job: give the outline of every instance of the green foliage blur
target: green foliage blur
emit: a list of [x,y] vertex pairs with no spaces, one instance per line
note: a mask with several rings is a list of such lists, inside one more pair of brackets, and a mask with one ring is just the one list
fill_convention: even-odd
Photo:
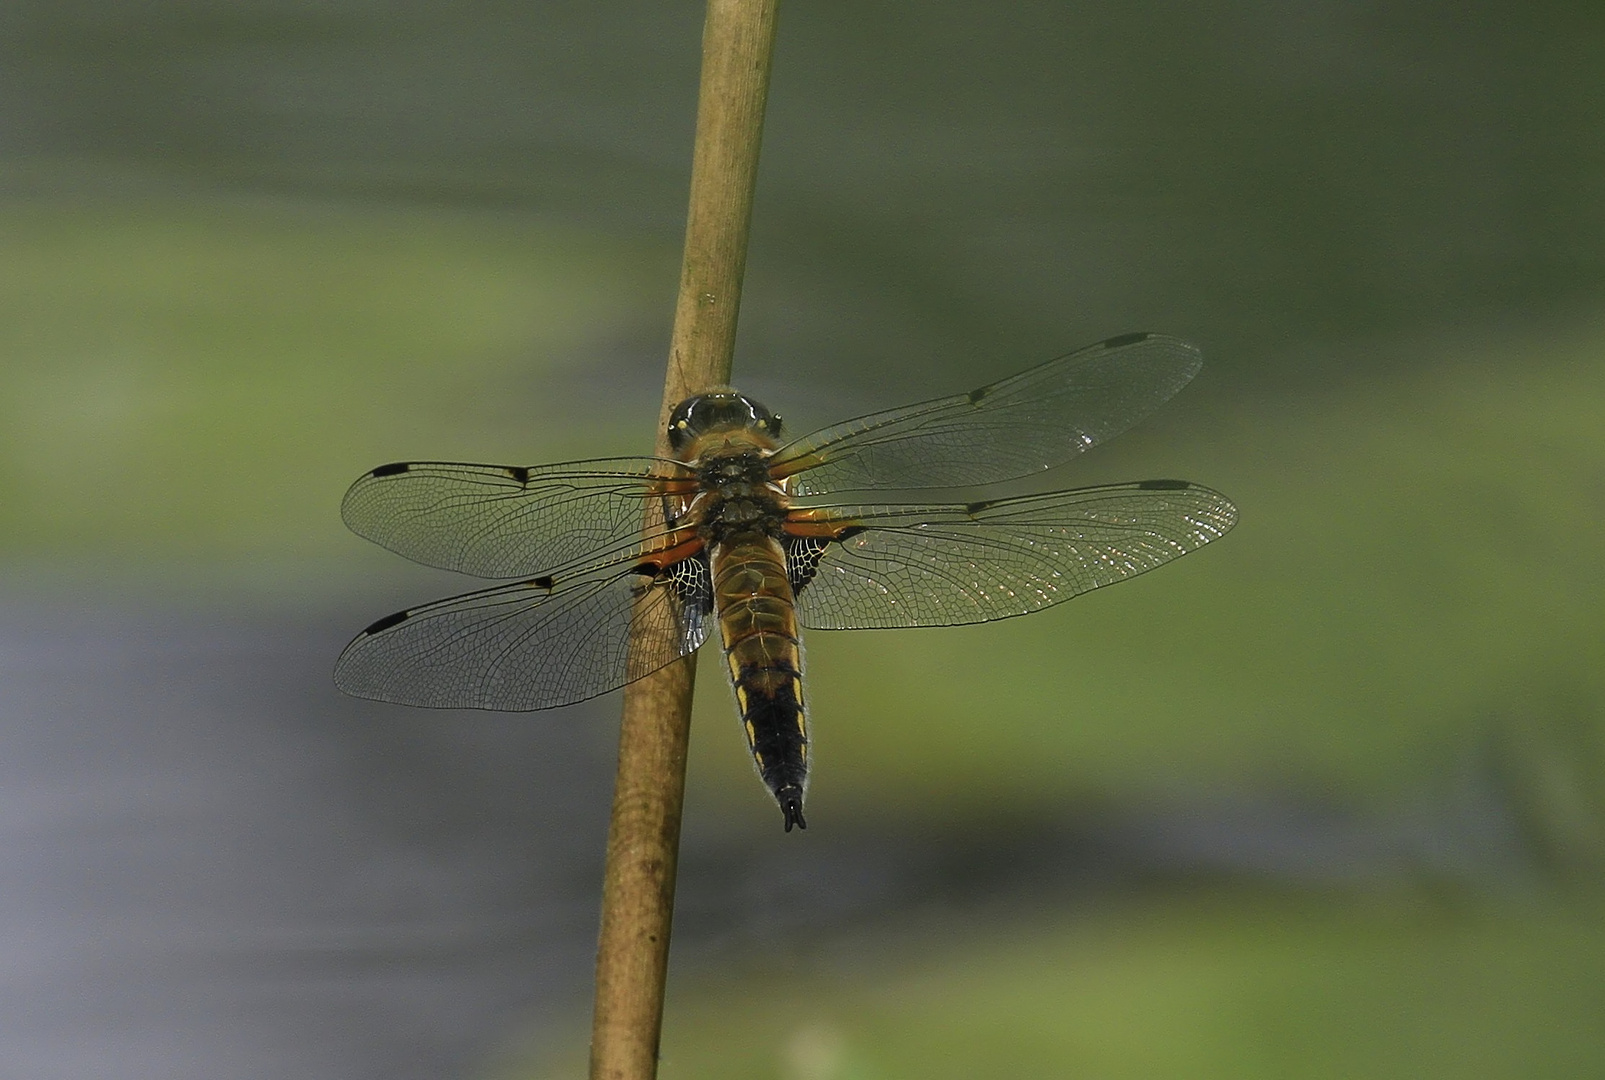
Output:
[[[1493,724],[1605,698],[1605,640],[1597,631],[1602,596],[1590,528],[1597,521],[1605,429],[1592,421],[1605,392],[1605,336],[1584,326],[1536,336],[1381,344],[1418,362],[1395,374],[1273,400],[1223,401],[1154,421],[1110,448],[1097,478],[1181,474],[1229,492],[1243,508],[1243,524],[1226,540],[1162,571],[1024,620],[955,630],[811,635],[809,655],[821,766],[815,800],[825,820],[888,802],[959,814],[999,803],[1281,779],[1375,793],[1407,784]],[[386,563],[339,526],[336,508],[345,483],[373,463],[409,457],[527,462],[642,450],[653,418],[652,389],[584,385],[575,363],[667,296],[673,261],[650,247],[557,230],[519,216],[302,205],[273,200],[143,200],[135,202],[14,200],[0,215],[7,253],[0,330],[9,357],[0,546],[16,565],[97,560],[133,577],[193,562],[301,567],[316,582]],[[729,705],[722,687],[705,679],[697,767],[744,804],[750,786],[739,739],[717,737]]]
[[[785,12],[736,380],[800,426],[968,387],[1109,334],[1150,328],[1199,340],[1206,372],[1146,425],[1053,479],[1068,484],[1177,475],[1226,491],[1242,509],[1235,532],[1177,565],[1024,620],[944,631],[811,635],[807,643],[817,766],[808,819],[820,831],[871,818],[942,823],[1233,793],[1296,792],[1377,818],[1450,797],[1467,768],[1493,779],[1529,860],[1514,880],[1455,881],[1448,904],[1420,866],[1358,891],[1173,890],[1072,920],[1057,912],[910,930],[854,968],[694,973],[676,983],[663,1075],[850,1080],[976,1076],[1582,1076],[1605,1070],[1605,963],[1596,892],[1605,856],[1605,202],[1605,41],[1597,28],[1527,7],[1515,22],[1429,8],[1319,14],[1221,4],[1184,17],[1140,6],[1101,18],[1034,3],[1005,22],[949,4],[919,17],[884,7]],[[613,22],[559,6],[491,18],[407,8],[384,45],[361,15],[218,6],[196,37],[158,19],[136,34],[105,21],[13,16],[11,84],[38,90],[55,54],[92,98],[121,78],[137,89],[116,115],[66,109],[0,164],[0,572],[37,591],[137,586],[149,602],[232,603],[247,586],[350,614],[351,627],[411,599],[391,558],[343,532],[336,511],[345,484],[376,463],[409,458],[525,463],[646,450],[672,304],[696,54],[694,13]],[[699,688],[691,799],[723,815],[769,815],[712,665]],[[157,71],[204,71],[212,93],[178,108]],[[277,91],[254,97],[224,73],[239,58]],[[290,59],[335,55],[297,83]],[[298,101],[355,103],[345,121]],[[608,57],[600,75],[573,57]]]
[[[687,977],[688,990],[670,1003],[659,1075],[665,1080],[773,1077],[787,1080],[949,1080],[987,1076],[1090,1076],[1120,1080],[1160,1077],[1295,1077],[1323,1080],[1361,1076],[1385,1080],[1448,1076],[1477,1080],[1590,1074],[1604,1042],[1594,1022],[1605,1002],[1605,937],[1596,918],[1574,911],[1468,912],[1371,899],[1357,903],[1211,891],[1185,900],[1149,900],[1071,920],[1034,918],[1017,925],[1011,938],[978,943],[971,932],[937,924],[920,930],[944,935],[945,948],[910,964],[905,940],[854,943],[855,956],[803,974],[770,963],[732,979],[727,971]],[[583,1060],[569,1060],[538,1076],[583,1076]]]

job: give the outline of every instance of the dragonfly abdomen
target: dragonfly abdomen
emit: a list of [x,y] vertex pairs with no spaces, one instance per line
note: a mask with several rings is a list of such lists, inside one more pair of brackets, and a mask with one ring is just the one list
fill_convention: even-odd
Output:
[[783,810],[787,832],[795,825],[804,828],[803,807],[808,768],[808,738],[802,682],[802,654],[792,589],[787,576],[785,554],[779,543],[767,535],[756,533],[735,536],[715,545],[711,553],[715,604],[730,677],[738,700],[749,747],[760,774]]

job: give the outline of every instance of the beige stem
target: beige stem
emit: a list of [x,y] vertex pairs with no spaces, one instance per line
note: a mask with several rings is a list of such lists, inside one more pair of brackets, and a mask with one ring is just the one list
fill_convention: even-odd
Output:
[[[692,656],[626,687],[602,900],[590,1069],[591,1080],[648,1080],[656,1076],[672,914],[695,664]],[[685,398],[729,381],[774,35],[776,0],[709,0],[703,38],[702,68],[684,257],[657,441],[657,454],[669,457],[665,423],[672,408]]]

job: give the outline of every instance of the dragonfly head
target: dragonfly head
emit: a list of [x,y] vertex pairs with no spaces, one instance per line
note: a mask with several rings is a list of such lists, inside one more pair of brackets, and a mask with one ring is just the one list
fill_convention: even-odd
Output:
[[778,438],[781,430],[781,418],[756,401],[732,390],[724,390],[697,395],[680,403],[670,415],[667,430],[671,449],[680,454],[706,436],[724,433],[749,432],[768,442]]

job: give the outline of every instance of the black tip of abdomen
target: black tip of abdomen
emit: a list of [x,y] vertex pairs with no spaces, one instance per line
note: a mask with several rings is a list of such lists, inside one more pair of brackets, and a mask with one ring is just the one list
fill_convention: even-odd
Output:
[[807,828],[803,813],[803,793],[800,787],[790,786],[781,789],[774,794],[784,815],[784,829],[789,833],[794,825],[801,830]]

